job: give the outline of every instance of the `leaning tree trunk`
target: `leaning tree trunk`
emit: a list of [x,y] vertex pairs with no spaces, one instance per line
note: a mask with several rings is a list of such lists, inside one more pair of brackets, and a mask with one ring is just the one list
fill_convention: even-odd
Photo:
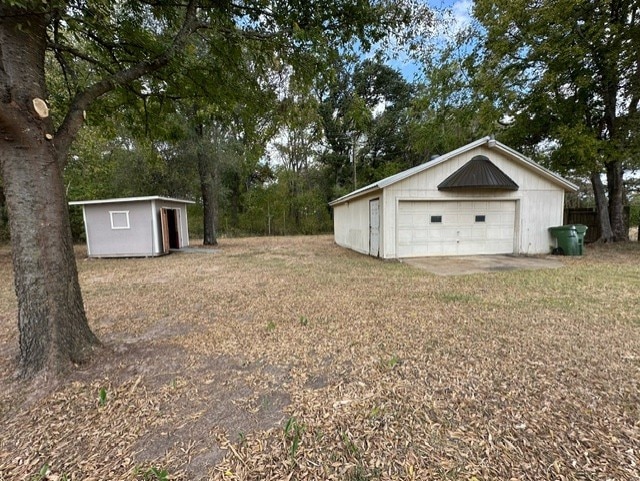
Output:
[[[88,326],[78,280],[62,176],[61,153],[57,152],[51,135],[52,127],[46,105],[40,99],[45,97],[44,64],[45,15],[3,15],[0,21],[0,165],[9,217],[15,289],[18,301],[18,324],[20,337],[19,374],[23,377],[30,377],[42,371],[57,375],[73,363],[83,362],[99,342]],[[7,13],[3,7],[1,14]]]
[[607,182],[609,197],[609,214],[614,241],[625,241],[629,240],[628,231],[626,225],[624,211],[624,194],[623,171],[621,162],[617,161],[613,161],[606,164]]
[[603,186],[600,172],[594,172],[591,176],[591,181],[594,193],[601,234],[598,240],[604,242],[609,242],[613,241],[613,234],[610,221],[609,214],[607,197]]

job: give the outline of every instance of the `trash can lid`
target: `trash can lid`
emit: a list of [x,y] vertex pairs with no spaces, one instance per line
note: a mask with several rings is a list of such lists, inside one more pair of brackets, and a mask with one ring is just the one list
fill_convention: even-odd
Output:
[[570,225],[566,225],[550,227],[548,229],[549,231],[554,232],[566,231],[577,230],[575,225],[571,224]]

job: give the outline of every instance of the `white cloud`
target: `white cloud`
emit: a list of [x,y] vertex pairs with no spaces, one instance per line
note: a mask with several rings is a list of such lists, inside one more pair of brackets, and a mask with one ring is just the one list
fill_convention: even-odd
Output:
[[452,9],[454,16],[456,24],[461,28],[467,27],[471,22],[471,14],[473,3],[471,0],[462,0],[455,3]]
[[472,18],[473,0],[460,0],[453,2],[451,0],[447,1],[439,0],[431,0],[430,5],[434,8],[442,11],[441,20],[436,26],[436,37],[452,37],[472,23]]

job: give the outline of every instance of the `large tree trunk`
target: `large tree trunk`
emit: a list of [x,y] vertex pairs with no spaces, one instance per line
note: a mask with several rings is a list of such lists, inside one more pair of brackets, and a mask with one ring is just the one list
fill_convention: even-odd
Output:
[[[203,220],[204,234],[203,245],[217,245],[216,229],[217,211],[216,178],[216,171],[213,159],[205,152],[204,145],[205,141],[204,136],[204,128],[201,124],[196,127],[197,143],[197,154],[198,168],[203,206]],[[216,149],[218,148],[216,138]]]
[[614,241],[625,241],[629,240],[624,213],[624,194],[623,171],[621,162],[616,161],[606,163],[607,183],[609,198],[609,214]]
[[4,190],[1,177],[0,178],[0,242],[3,241],[8,240],[8,237],[4,237],[8,234],[8,219],[6,215],[6,204]]
[[603,186],[600,172],[594,172],[591,176],[591,181],[594,193],[601,234],[598,240],[604,242],[609,242],[613,241],[613,234],[610,222],[607,197]]
[[[196,2],[192,0],[186,5],[184,22],[172,41],[162,53],[152,58],[145,58],[117,72],[103,72],[103,78],[76,94],[55,135],[46,104],[45,53],[49,16],[56,12],[49,2],[0,2],[0,171],[3,178],[10,225],[15,285],[18,302],[18,319],[20,338],[19,372],[24,378],[43,371],[57,375],[71,364],[84,361],[99,342],[88,326],[79,286],[62,175],[62,171],[70,146],[83,123],[84,112],[99,96],[166,66],[184,46],[190,35],[198,28]],[[65,8],[62,1],[58,7]]]
[[[20,341],[19,374],[23,377],[30,377],[42,371],[57,375],[73,363],[83,362],[99,342],[89,328],[84,309],[78,280],[62,176],[61,158],[66,154],[57,151],[51,137],[52,125],[43,102],[36,100],[45,98],[44,63],[46,18],[42,14],[20,15],[3,15],[0,21],[0,155],[0,165],[9,217],[15,285],[18,302],[18,318]],[[3,8],[0,14],[8,14]]]
[[93,347],[100,344],[88,326],[79,285],[61,169],[47,146],[35,139],[29,148],[18,146],[8,151],[3,147],[2,170],[9,215],[16,295],[18,299],[18,315],[20,342],[19,374],[23,377],[30,377],[41,371],[49,371],[53,376],[63,372],[73,363],[80,363],[88,359]]

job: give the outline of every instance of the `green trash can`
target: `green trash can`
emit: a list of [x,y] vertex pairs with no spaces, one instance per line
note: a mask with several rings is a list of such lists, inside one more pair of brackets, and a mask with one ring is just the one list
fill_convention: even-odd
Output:
[[580,224],[574,224],[573,227],[575,228],[578,239],[578,254],[576,255],[583,255],[584,253],[584,241],[586,233],[588,226]]
[[577,230],[574,225],[562,225],[564,226],[550,227],[549,230],[552,235],[556,240],[556,248],[552,250],[554,254],[573,256],[579,255],[579,247]]

